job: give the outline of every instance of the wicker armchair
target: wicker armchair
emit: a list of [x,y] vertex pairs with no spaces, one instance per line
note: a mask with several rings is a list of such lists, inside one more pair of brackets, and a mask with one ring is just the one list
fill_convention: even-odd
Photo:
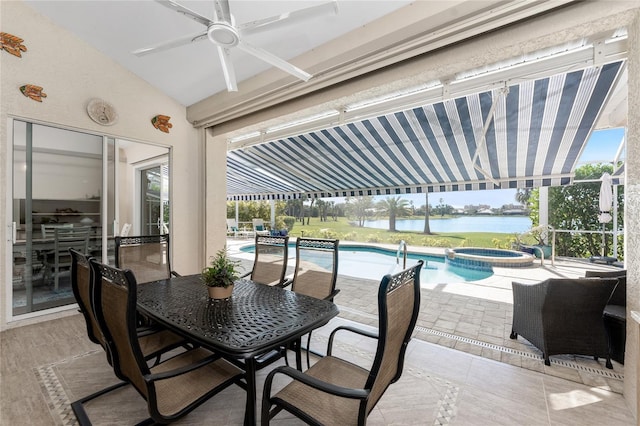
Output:
[[606,368],[612,368],[602,316],[604,308],[617,283],[617,279],[566,278],[550,279],[534,284],[512,283],[513,293],[513,317],[511,339],[517,339],[519,334],[542,351],[545,364],[550,365],[549,356],[559,354],[579,354],[606,358]]
[[[262,425],[268,425],[270,420],[283,409],[293,414],[307,423],[317,425],[363,425],[371,412],[389,385],[396,382],[401,377],[406,349],[411,337],[418,316],[420,301],[420,271],[424,261],[419,261],[417,265],[395,275],[386,275],[382,280],[378,291],[379,331],[378,335],[346,326],[336,328],[330,335],[326,357],[322,358],[304,373],[287,366],[278,367],[269,373],[265,381],[262,404]],[[377,348],[371,371],[331,355],[333,342],[338,331],[349,331],[365,336],[377,339]],[[280,391],[273,395],[271,391],[273,379],[279,373],[294,379]]]
[[[94,308],[96,303],[95,277],[90,268],[90,262],[91,258],[73,249],[69,249],[72,261],[71,276],[72,290],[79,308],[85,320],[88,337],[93,343],[100,344],[105,351],[108,363],[113,366],[113,359],[102,330],[99,325]],[[144,360],[156,359],[156,363],[160,361],[160,356],[180,346],[184,346],[188,343],[181,337],[167,330],[149,327],[136,328]],[[83,404],[127,384],[126,382],[121,382],[115,385],[110,386],[92,394],[79,399],[72,404],[72,408],[80,424],[90,424],[84,408]]]
[[253,269],[250,273],[244,275],[243,277],[249,276],[253,282],[269,285],[285,286],[285,276],[287,267],[288,253],[288,236],[273,236],[255,235],[255,257]]
[[168,234],[162,235],[136,236],[123,236],[115,238],[115,249],[116,267],[118,268],[131,270],[139,283],[143,283],[166,279],[180,275],[172,270],[170,265],[169,238]]
[[95,309],[99,325],[104,332],[106,340],[112,354],[114,371],[119,378],[131,384],[146,401],[151,420],[158,423],[168,423],[184,416],[216,394],[235,383],[241,385],[240,379],[244,376],[244,372],[218,355],[202,348],[190,349],[149,368],[144,358],[140,341],[136,333],[136,313],[137,283],[131,271],[114,268],[91,260],[91,268],[97,279],[95,287],[100,287],[100,300]]
[[624,365],[624,359],[626,343],[626,295],[627,291],[626,280],[626,270],[612,270],[610,271],[586,271],[585,277],[612,278],[617,278],[618,283],[607,304],[604,309],[604,323],[608,338],[610,352],[612,359]]

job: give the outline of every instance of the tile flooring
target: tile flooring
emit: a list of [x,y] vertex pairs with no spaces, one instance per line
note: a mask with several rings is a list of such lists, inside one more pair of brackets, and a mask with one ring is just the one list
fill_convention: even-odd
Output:
[[[550,276],[583,276],[585,269],[600,268],[596,265],[558,261],[554,267],[547,261],[544,266],[523,270],[496,268],[494,276],[474,283],[436,284],[424,287],[415,338],[409,346],[404,373],[399,382],[391,386],[369,418],[369,424],[459,425],[636,425],[622,394],[623,366],[614,362],[613,371],[588,357],[555,356],[550,367],[544,366],[538,350],[521,338],[516,341],[509,339],[511,319],[511,281],[535,282]],[[68,409],[68,402],[115,381],[113,375],[97,347],[88,340],[82,317],[72,310],[61,318],[0,332],[0,425],[51,425],[74,424],[75,419]],[[329,327],[348,320],[370,327],[377,325],[376,281],[340,276],[337,283],[341,291],[336,300],[341,312],[339,317],[313,335],[312,348],[324,354]],[[179,422],[179,424],[241,424],[244,402],[242,389],[231,387]],[[94,405],[94,424],[131,424],[145,417],[145,405],[131,389]],[[362,364],[368,361],[361,341],[341,344],[339,354]],[[229,248],[250,270],[252,257],[239,254],[237,240]],[[274,419],[273,424],[300,424],[284,413]],[[266,373],[261,372],[259,388]],[[88,379],[87,370],[96,374]]]
[[[634,420],[622,396],[598,386],[591,386],[525,369],[420,340],[415,338],[409,345],[403,377],[389,388],[367,421],[371,425],[598,425],[635,425]],[[0,336],[1,361],[0,406],[0,425],[73,425],[77,422],[69,409],[70,402],[116,381],[101,349],[88,341],[82,316],[76,314],[47,322],[4,331]],[[146,407],[140,396],[128,387],[95,400],[87,408],[94,425],[128,425],[145,419]],[[243,416],[244,396],[242,389],[234,386],[224,391],[177,423],[185,425],[241,425]],[[365,366],[371,362],[371,343],[358,339],[339,339],[336,354]],[[338,317],[329,324],[313,333],[314,347],[325,347],[330,329],[349,320]],[[301,422],[282,412],[271,423],[277,425],[297,425]],[[258,378],[259,396],[266,371],[261,371]]]

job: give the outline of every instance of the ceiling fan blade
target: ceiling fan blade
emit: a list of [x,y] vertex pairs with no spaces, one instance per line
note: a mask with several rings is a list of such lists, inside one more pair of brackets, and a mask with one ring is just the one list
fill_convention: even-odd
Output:
[[312,75],[261,48],[256,47],[242,41],[237,44],[237,48],[238,48],[292,75],[304,81],[308,81],[312,76]]
[[208,27],[212,22],[210,19],[177,3],[177,2],[170,0],[155,0],[160,4],[168,8],[176,11]]
[[228,0],[214,0],[214,13],[217,20],[222,20],[229,23],[232,23],[231,15]]
[[226,49],[220,46],[216,46],[217,48],[219,58],[221,63],[226,84],[228,92],[235,92],[238,90],[237,83],[235,75],[235,71],[231,62],[230,53],[229,49]]
[[193,42],[199,41],[207,38],[207,31],[199,33],[181,37],[180,38],[165,42],[163,42],[150,46],[138,49],[131,53],[139,57],[154,53],[161,52],[172,48],[181,46],[189,44]]
[[305,20],[311,18],[333,13],[334,14],[338,14],[338,4],[336,0],[330,2],[290,12],[279,15],[253,21],[236,26],[239,31],[243,34],[248,34],[264,30],[274,26],[288,24]]

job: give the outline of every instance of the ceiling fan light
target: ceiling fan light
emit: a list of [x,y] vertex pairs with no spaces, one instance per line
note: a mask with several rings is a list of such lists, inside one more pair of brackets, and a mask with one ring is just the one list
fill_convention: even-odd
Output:
[[239,40],[239,36],[235,28],[228,24],[223,22],[216,22],[209,26],[207,31],[208,37],[212,42],[222,47],[228,48],[233,47],[237,45]]

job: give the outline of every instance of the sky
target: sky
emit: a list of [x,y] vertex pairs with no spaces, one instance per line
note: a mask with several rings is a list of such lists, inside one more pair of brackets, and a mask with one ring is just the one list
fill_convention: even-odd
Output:
[[[443,203],[460,209],[466,205],[489,205],[493,208],[498,208],[508,204],[518,204],[515,199],[516,189],[511,189],[498,190],[464,191],[452,192],[439,192],[429,194],[429,204],[433,206]],[[624,135],[624,128],[609,129],[594,131],[585,148],[578,162],[578,167],[583,164],[597,162],[605,163],[613,160]],[[424,194],[403,194],[402,198],[413,202],[414,206],[418,207],[424,205],[425,199]],[[373,198],[377,201],[385,199],[386,195]],[[621,157],[624,158],[624,152]]]

